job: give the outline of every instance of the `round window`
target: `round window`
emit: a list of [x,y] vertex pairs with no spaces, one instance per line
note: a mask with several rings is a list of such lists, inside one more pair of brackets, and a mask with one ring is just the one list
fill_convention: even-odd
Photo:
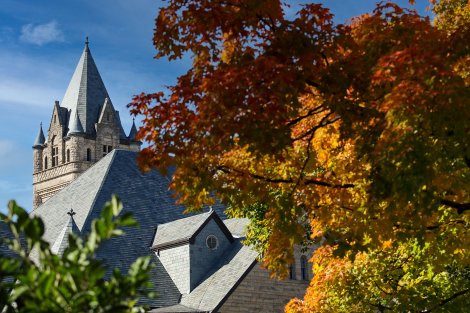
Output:
[[213,235],[209,235],[206,239],[206,243],[207,247],[211,250],[215,250],[217,248],[218,244],[217,237],[216,237]]

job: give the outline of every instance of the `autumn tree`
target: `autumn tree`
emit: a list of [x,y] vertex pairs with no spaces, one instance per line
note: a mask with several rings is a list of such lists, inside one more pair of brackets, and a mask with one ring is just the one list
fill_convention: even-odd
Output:
[[150,144],[140,153],[140,165],[145,169],[156,167],[163,171],[170,165],[176,165],[171,187],[177,192],[180,201],[195,210],[218,199],[227,205],[230,216],[243,216],[252,218],[248,241],[255,244],[264,257],[264,265],[276,275],[285,276],[287,265],[293,261],[292,246],[308,241],[322,243],[312,256],[315,274],[303,300],[292,300],[285,309],[290,312],[406,312],[464,312],[470,305],[469,245],[470,199],[470,8],[466,0],[444,0],[431,6],[437,16],[435,21],[389,2],[378,4],[373,12],[355,18],[346,25],[334,25],[330,11],[319,4],[305,4],[293,18],[286,17],[284,4],[274,0],[187,1],[171,0],[158,13],[154,38],[157,56],[176,60],[188,54],[192,56],[192,68],[166,91],[137,95],[131,105],[133,113],[142,115],[144,120],[138,136]]

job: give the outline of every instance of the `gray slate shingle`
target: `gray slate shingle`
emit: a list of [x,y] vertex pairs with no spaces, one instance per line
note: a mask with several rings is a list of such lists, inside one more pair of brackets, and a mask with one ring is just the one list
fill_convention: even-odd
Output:
[[[45,239],[53,244],[70,217],[66,214],[72,207],[75,213],[74,219],[83,236],[91,230],[91,221],[99,216],[104,204],[110,199],[112,194],[117,194],[123,203],[123,213],[132,212],[140,226],[136,228],[125,228],[126,236],[117,237],[103,243],[97,253],[97,257],[105,261],[109,269],[118,268],[125,274],[138,256],[147,256],[151,253],[149,249],[153,241],[156,226],[186,217],[183,206],[175,204],[175,199],[168,187],[170,180],[155,171],[142,174],[138,168],[136,161],[137,153],[123,150],[113,150],[70,184],[45,202],[31,213],[43,217],[46,226]],[[156,290],[161,296],[156,299],[142,299],[142,302],[154,307],[168,306],[177,304],[180,296],[174,284],[157,259],[155,258],[156,267],[152,279],[156,284]],[[219,216],[224,216],[222,205],[216,205],[212,207]]]
[[[60,106],[67,109],[69,113],[68,129],[72,129],[77,124],[75,120],[77,113],[84,131],[88,135],[94,136],[96,132],[95,128],[95,124],[98,120],[102,107],[109,96],[92,56],[88,45],[86,45],[75,70]],[[123,131],[118,112],[115,110],[121,132],[120,130],[120,139],[128,139]]]

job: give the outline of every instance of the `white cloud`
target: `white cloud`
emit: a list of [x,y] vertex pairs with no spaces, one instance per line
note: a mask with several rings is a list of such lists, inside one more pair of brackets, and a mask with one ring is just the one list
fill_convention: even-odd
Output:
[[55,42],[64,42],[64,37],[62,31],[58,29],[56,20],[45,24],[34,25],[32,24],[23,25],[20,39],[25,42],[35,44],[41,46],[48,43]]

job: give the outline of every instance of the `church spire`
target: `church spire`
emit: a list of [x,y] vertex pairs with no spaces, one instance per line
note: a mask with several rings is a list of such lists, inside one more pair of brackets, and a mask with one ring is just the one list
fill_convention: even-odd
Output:
[[42,128],[42,121],[40,124],[39,131],[33,145],[33,148],[42,148],[42,146],[45,142],[45,137]]
[[[85,46],[81,56],[68,87],[62,100],[61,105],[70,111],[70,116],[73,117],[78,114],[84,133],[92,136],[96,134],[95,125],[99,117],[101,107],[105,100],[109,96],[98,70],[90,51],[88,37],[85,42]],[[75,122],[75,118],[71,118],[68,127],[70,130],[72,128],[70,123]]]

